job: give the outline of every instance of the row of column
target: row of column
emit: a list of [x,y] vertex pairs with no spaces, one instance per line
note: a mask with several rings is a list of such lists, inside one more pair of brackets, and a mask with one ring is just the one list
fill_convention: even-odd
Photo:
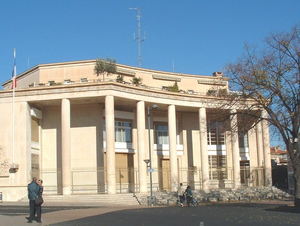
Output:
[[[106,156],[107,178],[107,191],[110,195],[116,193],[115,157],[115,151],[114,100],[114,96],[105,96],[105,112],[106,134]],[[62,102],[61,114],[62,120],[62,160],[63,164],[62,169],[62,176],[63,194],[71,194],[71,159],[70,136],[70,101],[67,99],[63,99]],[[139,178],[140,192],[147,192],[147,172],[144,161],[146,158],[147,143],[145,138],[146,134],[145,121],[146,116],[145,111],[145,102],[140,100],[137,104],[137,146]],[[171,186],[171,191],[176,191],[178,184],[177,146],[176,137],[176,109],[175,105],[168,105],[168,121],[169,143],[170,172]],[[202,180],[203,190],[209,190],[209,173],[208,158],[207,135],[207,131],[206,108],[202,107],[198,111],[199,120],[201,164]],[[234,187],[240,187],[240,163],[237,124],[237,117],[236,112],[232,109],[231,120],[230,120],[232,131],[231,135]],[[265,165],[266,169],[271,169],[271,163],[269,151],[270,148],[269,143],[268,124],[262,122],[263,132],[262,138],[257,138],[257,144],[263,143],[262,147],[265,149],[261,151],[264,155],[258,154],[258,160],[259,162],[265,159]],[[266,186],[271,182],[270,178],[270,170],[265,170]],[[258,129],[262,128],[259,125]]]

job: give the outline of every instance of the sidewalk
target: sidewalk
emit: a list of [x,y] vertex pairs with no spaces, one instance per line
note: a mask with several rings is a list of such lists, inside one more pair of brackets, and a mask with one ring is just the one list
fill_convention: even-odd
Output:
[[48,203],[42,206],[42,212],[43,208],[52,207],[55,209],[56,206],[59,209],[54,211],[42,213],[42,224],[35,221],[32,222],[32,224],[27,224],[27,219],[25,218],[29,216],[29,208],[28,203],[22,202],[6,202],[4,203],[0,203],[0,207],[17,207],[15,208],[21,207],[26,208],[27,213],[24,215],[24,211],[11,215],[0,214],[0,226],[5,226],[12,225],[16,226],[27,225],[50,225],[64,222],[79,219],[98,215],[103,214],[110,212],[122,210],[135,209],[147,208],[147,206],[143,207],[144,206],[112,206],[114,205],[106,206],[100,206],[94,203],[90,204],[86,203],[82,204],[83,203]]
[[[24,202],[6,202],[4,203],[0,203],[0,208],[3,207],[7,210],[4,214],[0,212],[0,226],[4,226],[13,225],[17,226],[26,225],[50,225],[57,224],[70,221],[78,220],[103,214],[116,211],[125,210],[139,210],[149,208],[168,208],[170,207],[159,206],[155,207],[143,206],[128,206],[112,205],[100,206],[95,203],[45,203],[42,208],[44,209],[44,213],[42,215],[42,224],[35,221],[31,224],[27,224],[27,219],[29,210],[28,203]],[[257,201],[248,202],[246,203],[268,205],[289,206],[293,206],[293,201],[270,200]],[[202,206],[214,206],[221,205],[223,204],[199,204]],[[10,213],[10,209],[12,210]]]

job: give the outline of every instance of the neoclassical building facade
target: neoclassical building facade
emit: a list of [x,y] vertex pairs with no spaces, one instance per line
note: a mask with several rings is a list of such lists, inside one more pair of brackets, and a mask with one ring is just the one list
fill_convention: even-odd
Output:
[[[175,191],[180,182],[191,185],[193,189],[208,190],[212,188],[236,188],[242,186],[271,186],[271,163],[268,124],[261,122],[239,133],[239,116],[233,113],[239,110],[234,107],[220,109],[220,92],[228,93],[228,79],[219,71],[210,76],[191,75],[152,70],[117,64],[117,73],[109,76],[96,76],[93,71],[96,60],[37,65],[17,76],[17,87],[14,92],[11,88],[11,80],[3,83],[3,89],[0,93],[1,124],[0,151],[0,190],[3,200],[12,201],[26,197],[28,184],[34,176],[44,179],[45,194],[59,194],[70,195],[74,194],[117,193],[148,193],[151,186],[155,190]],[[134,84],[135,78],[140,80],[141,84]]]

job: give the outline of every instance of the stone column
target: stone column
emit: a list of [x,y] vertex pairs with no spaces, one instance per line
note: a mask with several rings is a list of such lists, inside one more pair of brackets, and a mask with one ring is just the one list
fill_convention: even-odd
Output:
[[176,132],[176,114],[175,105],[171,105],[169,106],[168,107],[168,123],[169,143],[169,147],[170,167],[170,171],[171,187],[171,191],[176,191],[178,187],[178,172],[177,155],[177,151]]
[[209,189],[209,168],[208,155],[207,136],[207,128],[206,109],[203,107],[199,109],[199,128],[200,144],[201,162],[202,182],[202,187],[204,191],[208,191]]
[[106,96],[105,99],[105,112],[106,134],[106,158],[107,180],[107,193],[110,194],[115,194],[116,192],[116,179],[115,158],[115,140],[114,109],[114,97],[112,96]]
[[70,118],[71,120],[70,113],[70,100],[68,99],[62,99],[61,116],[61,130],[62,150],[62,187],[63,195],[69,195],[71,194],[71,190],[72,184],[71,185],[72,180],[71,175],[71,157],[70,136]]
[[238,126],[236,110],[231,110],[231,118],[230,122],[231,128],[231,135],[232,141],[231,139],[232,145],[233,169],[233,173],[234,187],[236,188],[240,187],[241,183],[240,178],[240,159],[239,152],[238,133]]
[[139,181],[139,191],[143,193],[148,191],[147,190],[147,166],[145,162],[143,161],[146,159],[145,154],[145,149],[146,145],[145,140],[145,105],[144,101],[141,101],[137,103],[137,136],[138,142],[137,140],[138,146],[137,151],[138,157],[138,161]]
[[98,189],[98,193],[104,193],[105,191],[105,179],[104,160],[104,150],[103,143],[104,145],[103,136],[103,118],[104,120],[103,113],[103,109],[104,109],[103,105],[99,105],[99,125],[96,126],[97,132],[96,131],[97,137],[97,151],[97,179]]
[[258,166],[260,167],[262,166],[264,161],[263,158],[263,147],[262,142],[263,144],[262,137],[263,137],[262,134],[261,122],[259,122],[256,126],[256,132],[257,148],[257,154]]
[[272,174],[271,163],[270,146],[269,129],[268,120],[267,122],[268,116],[268,115],[266,111],[263,111],[262,113],[262,117],[267,120],[263,120],[262,122],[263,142],[264,162],[265,170],[265,186],[269,187],[272,186]]
[[263,141],[263,135],[261,126],[262,122],[259,122],[256,126],[256,131],[257,149],[257,158],[258,164],[257,177],[257,186],[264,186],[264,172],[263,168],[264,162],[264,158]]

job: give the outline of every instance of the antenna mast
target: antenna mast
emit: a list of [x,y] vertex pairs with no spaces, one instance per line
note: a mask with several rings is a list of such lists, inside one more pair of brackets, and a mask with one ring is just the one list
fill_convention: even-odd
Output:
[[139,61],[139,67],[141,67],[141,42],[144,41],[145,41],[145,35],[142,40],[141,35],[141,28],[140,19],[141,17],[140,12],[140,8],[138,7],[136,8],[130,8],[128,9],[137,10],[138,12],[137,18],[138,20],[138,36],[139,37],[135,38],[135,33],[134,36],[134,40],[138,40],[138,45]]

